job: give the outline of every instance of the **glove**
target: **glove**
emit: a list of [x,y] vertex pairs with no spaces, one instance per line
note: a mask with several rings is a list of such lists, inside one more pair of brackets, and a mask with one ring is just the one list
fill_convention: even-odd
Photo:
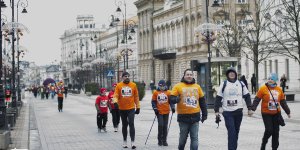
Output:
[[110,109],[110,113],[112,113],[112,109]]
[[135,110],[135,114],[139,114],[140,112],[140,108],[138,108]]
[[221,123],[221,118],[219,114],[217,112],[216,114],[216,118],[215,123],[219,124],[220,121]]
[[172,113],[175,113],[175,108],[172,108]]
[[207,121],[207,116],[203,115],[202,116],[201,120],[202,124],[206,119]]
[[154,109],[155,115],[158,116],[159,114],[158,110],[156,109]]
[[248,116],[252,117],[250,116],[252,116],[254,112],[252,110],[248,110]]

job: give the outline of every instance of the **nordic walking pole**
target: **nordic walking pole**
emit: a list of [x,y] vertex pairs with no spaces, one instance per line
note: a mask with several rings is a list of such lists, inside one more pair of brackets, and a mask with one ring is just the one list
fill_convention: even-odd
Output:
[[145,146],[146,144],[150,134],[155,121],[156,118],[156,114],[152,124],[149,132],[147,138],[145,142]]
[[169,131],[172,119],[174,113],[172,113],[169,125],[167,132],[167,137],[169,132]]

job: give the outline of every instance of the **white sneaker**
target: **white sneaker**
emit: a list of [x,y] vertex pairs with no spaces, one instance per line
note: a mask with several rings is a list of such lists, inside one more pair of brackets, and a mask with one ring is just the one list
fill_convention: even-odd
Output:
[[114,128],[114,132],[118,132],[118,128]]
[[107,132],[106,128],[105,126],[102,130],[105,132]]
[[134,141],[131,141],[131,147],[132,149],[136,149],[136,144],[135,146]]
[[127,141],[123,141],[123,143],[122,147],[124,148],[128,148],[127,143]]

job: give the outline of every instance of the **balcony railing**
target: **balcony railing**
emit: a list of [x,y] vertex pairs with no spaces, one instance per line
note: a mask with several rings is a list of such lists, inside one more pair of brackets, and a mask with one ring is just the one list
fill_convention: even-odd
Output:
[[171,59],[175,59],[176,57],[176,49],[169,49],[165,48],[161,48],[159,49],[155,49],[153,52],[153,56],[156,58],[163,60]]

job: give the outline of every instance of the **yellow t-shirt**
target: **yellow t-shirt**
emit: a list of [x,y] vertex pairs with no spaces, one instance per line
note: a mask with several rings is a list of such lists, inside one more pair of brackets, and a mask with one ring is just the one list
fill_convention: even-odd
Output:
[[201,88],[198,84],[187,84],[182,82],[175,85],[172,90],[171,95],[178,96],[180,96],[180,100],[178,104],[177,105],[177,113],[180,114],[191,114],[195,113],[200,112],[200,108],[199,99],[200,98],[204,96],[203,92]]
[[139,100],[138,91],[135,83],[131,82],[130,82],[127,84],[126,84],[122,82],[118,83],[115,89],[114,95],[114,99],[113,101],[114,103],[118,103],[120,111],[121,110],[128,110],[138,108],[140,108],[140,104]]
[[[285,96],[280,87],[277,86],[273,88],[269,87],[270,91],[271,91],[273,96],[275,100],[275,102],[274,103],[274,101],[266,85],[263,85],[258,91],[256,96],[261,99],[262,99],[261,106],[261,112],[267,114],[276,114],[278,110],[280,112],[280,101],[285,99]],[[278,104],[278,109],[276,107],[275,103],[276,101],[277,106]]]

